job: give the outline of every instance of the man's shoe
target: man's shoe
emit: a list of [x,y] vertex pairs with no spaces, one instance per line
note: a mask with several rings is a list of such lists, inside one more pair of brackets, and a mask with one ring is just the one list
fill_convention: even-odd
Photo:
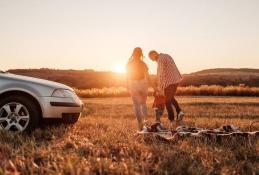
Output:
[[183,111],[180,111],[178,115],[177,116],[177,121],[182,121],[182,120],[184,116],[185,115]]

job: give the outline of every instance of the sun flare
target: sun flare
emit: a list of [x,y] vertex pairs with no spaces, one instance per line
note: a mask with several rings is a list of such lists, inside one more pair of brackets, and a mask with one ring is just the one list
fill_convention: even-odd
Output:
[[121,73],[125,73],[126,71],[125,65],[121,64],[116,64],[113,69],[114,72]]

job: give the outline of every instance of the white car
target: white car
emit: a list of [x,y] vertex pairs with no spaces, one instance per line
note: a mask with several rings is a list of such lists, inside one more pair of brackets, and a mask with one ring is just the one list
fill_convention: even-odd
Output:
[[26,131],[30,131],[37,127],[42,119],[54,119],[58,118],[63,119],[64,122],[69,123],[76,123],[78,120],[83,109],[83,104],[75,93],[73,89],[65,85],[58,83],[54,82],[30,77],[22,76],[0,71],[0,129],[21,132]]

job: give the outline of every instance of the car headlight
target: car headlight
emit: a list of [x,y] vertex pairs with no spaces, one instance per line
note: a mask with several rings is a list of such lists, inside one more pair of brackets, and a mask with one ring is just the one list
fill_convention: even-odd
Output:
[[76,96],[74,92],[70,90],[62,89],[57,89],[53,91],[55,92],[52,93],[52,97],[69,98],[74,98]]

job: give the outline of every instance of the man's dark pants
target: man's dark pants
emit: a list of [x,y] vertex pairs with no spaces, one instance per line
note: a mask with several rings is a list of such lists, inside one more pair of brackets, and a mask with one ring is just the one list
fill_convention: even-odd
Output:
[[166,89],[165,87],[164,93],[166,98],[166,107],[168,115],[169,120],[172,121],[174,120],[174,111],[172,107],[172,105],[175,107],[177,114],[181,111],[181,108],[180,108],[178,103],[175,98],[176,93],[178,85],[179,84],[173,84],[169,85]]

